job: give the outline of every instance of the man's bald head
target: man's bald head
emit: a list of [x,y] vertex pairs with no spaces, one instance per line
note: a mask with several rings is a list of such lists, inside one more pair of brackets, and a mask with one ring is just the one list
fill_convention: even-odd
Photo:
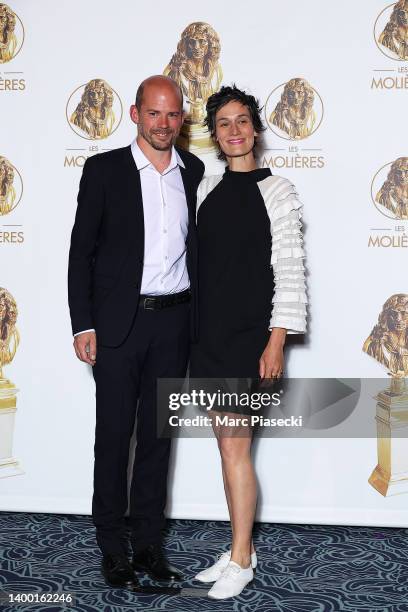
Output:
[[161,75],[155,75],[145,79],[139,86],[137,90],[136,96],[135,105],[140,113],[144,93],[148,88],[155,89],[159,89],[163,91],[172,91],[178,95],[180,99],[180,109],[183,105],[183,95],[182,91],[180,87],[174,80],[167,76]]

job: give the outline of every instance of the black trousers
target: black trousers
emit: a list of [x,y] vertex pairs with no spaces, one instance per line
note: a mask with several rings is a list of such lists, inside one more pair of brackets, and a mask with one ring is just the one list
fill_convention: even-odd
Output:
[[[171,443],[171,439],[157,438],[156,394],[157,378],[179,378],[185,376],[188,361],[190,309],[190,304],[181,304],[155,311],[139,309],[129,335],[122,345],[116,348],[98,346],[96,362],[93,371],[96,386],[96,419],[94,457],[94,490],[92,506],[92,513],[98,544],[103,554],[127,554],[127,525],[130,525],[132,549],[136,552],[153,543],[160,543],[162,535],[161,531],[165,524],[164,510],[166,503],[168,467]],[[127,476],[130,442],[135,422],[136,417],[136,447],[129,498]],[[129,504],[129,518],[124,519]]]

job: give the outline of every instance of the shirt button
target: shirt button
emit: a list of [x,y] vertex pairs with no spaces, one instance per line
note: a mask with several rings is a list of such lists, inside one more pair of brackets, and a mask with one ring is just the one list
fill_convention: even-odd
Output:
[[168,260],[168,256],[166,254],[165,259]]
[[163,233],[167,233],[167,229],[165,229],[164,228]]

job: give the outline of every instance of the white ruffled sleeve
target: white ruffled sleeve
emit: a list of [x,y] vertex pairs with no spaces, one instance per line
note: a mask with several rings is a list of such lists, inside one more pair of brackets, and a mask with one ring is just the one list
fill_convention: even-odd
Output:
[[271,225],[272,244],[271,263],[274,273],[275,288],[269,329],[276,327],[285,328],[289,334],[306,332],[306,310],[307,298],[306,294],[303,241],[301,229],[302,204],[298,199],[294,185],[282,177],[272,176],[258,184],[264,199]]

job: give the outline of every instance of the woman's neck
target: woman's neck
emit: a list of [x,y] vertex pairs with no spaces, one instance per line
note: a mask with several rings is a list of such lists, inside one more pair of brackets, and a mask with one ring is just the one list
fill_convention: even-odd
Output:
[[231,171],[244,172],[255,170],[257,166],[252,151],[246,155],[235,157],[227,157],[228,166]]

